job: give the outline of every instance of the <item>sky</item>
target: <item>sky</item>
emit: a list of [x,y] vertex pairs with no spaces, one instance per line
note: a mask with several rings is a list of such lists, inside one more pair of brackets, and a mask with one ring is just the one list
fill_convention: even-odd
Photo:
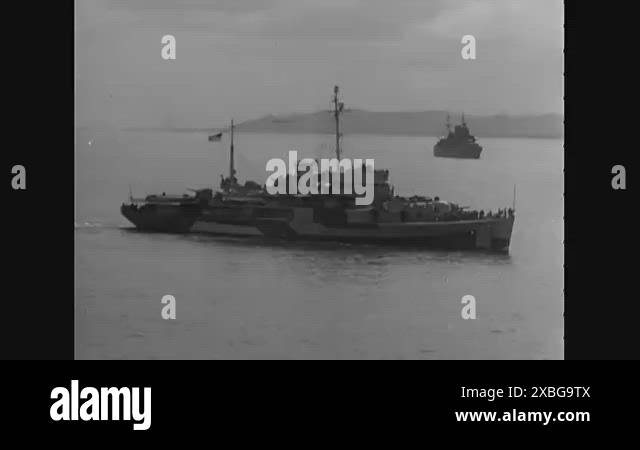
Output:
[[[232,117],[239,121],[275,114],[329,110],[333,86],[339,84],[346,107],[380,111],[448,110],[476,115],[563,113],[563,1],[559,0],[126,0],[82,0],[75,3],[76,124],[108,123],[115,126],[221,127]],[[476,40],[476,60],[462,60],[462,36],[473,35]],[[169,34],[176,38],[176,60],[162,59],[162,37]]]

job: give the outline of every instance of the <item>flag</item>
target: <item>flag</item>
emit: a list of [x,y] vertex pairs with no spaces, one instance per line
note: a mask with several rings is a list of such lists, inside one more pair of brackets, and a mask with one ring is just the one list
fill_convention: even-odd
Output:
[[208,136],[208,141],[211,142],[215,142],[220,141],[222,136],[222,132],[216,134]]

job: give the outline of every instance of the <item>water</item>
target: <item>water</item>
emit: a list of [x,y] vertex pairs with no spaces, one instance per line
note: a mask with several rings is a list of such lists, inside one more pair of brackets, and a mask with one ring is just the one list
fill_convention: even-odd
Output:
[[[514,183],[517,187],[517,213],[509,255],[336,244],[301,244],[190,235],[136,233],[118,212],[131,187],[135,196],[156,192],[174,193],[218,183],[220,173],[228,173],[228,142],[208,143],[204,133],[82,129],[76,130],[76,289],[76,356],[81,359],[250,358],[483,359],[558,359],[563,357],[563,149],[561,140],[507,139],[479,139],[485,149],[480,160],[435,159],[431,154],[436,138],[347,135],[344,140],[345,157],[374,157],[376,168],[391,168],[391,181],[400,195],[427,194],[485,210],[511,206]],[[236,140],[237,168],[241,179],[266,180],[265,163],[271,157],[285,158],[289,150],[298,150],[300,157],[331,157],[333,136],[239,133]],[[177,320],[161,319],[161,298],[168,293],[176,298]],[[472,294],[477,300],[477,320],[461,319],[462,296]]]

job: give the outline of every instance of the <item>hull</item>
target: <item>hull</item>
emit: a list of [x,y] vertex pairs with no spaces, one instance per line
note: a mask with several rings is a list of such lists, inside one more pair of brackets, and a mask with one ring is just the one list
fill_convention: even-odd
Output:
[[241,236],[263,236],[255,223],[257,213],[263,209],[258,205],[230,206],[224,205],[206,206],[191,228],[192,232],[218,235]]
[[502,252],[508,252],[514,220],[514,215],[470,220],[419,221],[402,219],[402,214],[388,214],[377,220],[368,214],[352,215],[353,210],[302,205],[296,206],[286,206],[275,202],[264,204],[238,204],[232,205],[220,204],[201,207],[195,204],[147,205],[140,207],[133,205],[122,205],[122,214],[140,230],[180,233],[199,233],[247,237],[260,236],[297,241],[330,241],[400,245],[444,249],[475,249]]
[[196,220],[196,221],[191,228],[191,232],[197,233],[221,235],[236,236],[261,236],[263,235],[257,227],[253,225],[233,224],[215,222],[203,220]]
[[185,205],[146,205],[139,207],[135,205],[128,205],[122,204],[120,213],[138,229],[144,231],[166,232],[173,233],[186,233],[190,232],[193,225],[201,213],[201,208],[197,205],[193,204]]
[[258,221],[258,227],[265,236],[295,240],[328,240],[350,242],[407,245],[449,249],[477,249],[501,252],[507,252],[509,247],[514,217],[494,218],[487,219],[443,222],[396,222],[340,226],[332,227],[313,222],[313,210],[306,208],[295,208],[293,220],[276,219],[262,219]]
[[465,159],[479,159],[482,151],[482,147],[477,144],[466,144],[468,145],[450,146],[438,145],[434,146],[434,156],[439,157],[443,157]]

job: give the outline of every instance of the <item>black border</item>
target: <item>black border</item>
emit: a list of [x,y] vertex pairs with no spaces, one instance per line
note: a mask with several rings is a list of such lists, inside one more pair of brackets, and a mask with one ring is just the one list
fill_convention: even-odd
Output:
[[[74,47],[74,10],[72,1],[30,3],[10,2],[4,5],[5,38],[3,71],[5,126],[2,138],[11,142],[4,148],[9,157],[4,190],[9,189],[8,202],[4,205],[3,234],[7,247],[3,266],[3,299],[2,348],[0,356],[5,359],[73,359],[74,333],[74,282],[73,239],[71,223],[74,212]],[[16,163],[26,167],[27,190],[15,192],[11,187],[11,169]]]
[[[632,192],[634,184],[632,164],[636,151],[634,116],[627,113],[625,105],[634,105],[633,93],[637,85],[637,65],[631,62],[636,58],[627,43],[634,40],[634,16],[618,8],[595,2],[566,1],[565,6],[565,359],[637,359],[640,354],[637,332],[638,310],[634,284],[638,277],[633,249],[637,246],[638,227],[635,222]],[[611,169],[618,163],[627,168],[627,190],[613,190]]]

